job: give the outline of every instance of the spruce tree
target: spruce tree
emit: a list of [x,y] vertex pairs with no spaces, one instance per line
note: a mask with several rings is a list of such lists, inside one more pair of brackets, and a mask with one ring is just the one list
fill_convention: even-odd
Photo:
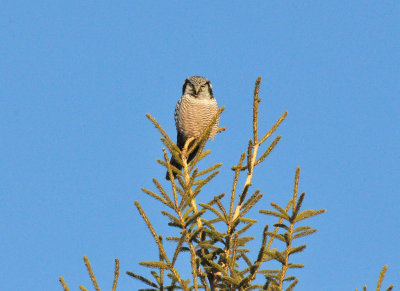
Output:
[[[232,185],[229,192],[216,195],[206,202],[204,197],[210,197],[204,188],[217,175],[222,164],[218,163],[205,169],[200,169],[197,164],[209,155],[210,151],[205,149],[212,127],[224,110],[222,106],[197,140],[189,139],[181,151],[153,116],[146,115],[161,134],[161,140],[164,145],[163,158],[156,161],[167,169],[171,178],[173,171],[178,178],[170,180],[168,188],[164,187],[157,178],[153,178],[155,190],[144,188],[140,189],[160,203],[161,214],[174,230],[175,235],[163,239],[163,235],[154,228],[139,201],[135,201],[135,205],[143,220],[145,225],[152,235],[157,256],[155,260],[138,262],[143,266],[148,267],[150,271],[148,277],[127,271],[126,274],[139,281],[143,288],[138,290],[268,290],[272,291],[293,290],[299,280],[290,270],[305,267],[293,255],[303,252],[307,244],[298,244],[298,239],[314,234],[317,230],[308,225],[309,219],[326,211],[325,209],[315,210],[302,208],[306,193],[299,193],[300,167],[295,170],[293,192],[289,195],[287,205],[279,205],[271,201],[269,209],[259,203],[263,194],[261,189],[254,190],[252,182],[254,171],[269,155],[281,139],[280,134],[270,142],[272,135],[287,116],[287,112],[283,113],[269,130],[263,134],[259,134],[259,93],[261,77],[256,80],[253,98],[252,138],[248,142],[247,150],[242,153],[237,164],[232,167],[233,175]],[[256,219],[248,216],[248,211],[259,206],[258,212],[275,219],[275,224],[260,226]],[[188,257],[187,267],[190,266],[191,274],[190,278],[185,278],[177,263],[179,256]],[[258,227],[260,233],[258,249],[251,249],[248,245],[255,238],[247,234],[248,229]],[[87,257],[83,256],[85,263],[96,291],[100,290]],[[112,291],[116,291],[119,274],[119,262],[116,258]],[[171,155],[184,166],[181,171],[169,164]],[[195,158],[188,163],[186,159],[198,145],[199,150]],[[387,266],[383,267],[376,290],[380,290],[382,282]],[[167,253],[165,243],[174,243],[174,252]],[[60,281],[65,291],[70,289],[61,276]],[[244,185],[239,185],[240,175],[245,175]],[[88,290],[84,287],[80,286],[81,290]],[[391,290],[393,285],[386,289]]]

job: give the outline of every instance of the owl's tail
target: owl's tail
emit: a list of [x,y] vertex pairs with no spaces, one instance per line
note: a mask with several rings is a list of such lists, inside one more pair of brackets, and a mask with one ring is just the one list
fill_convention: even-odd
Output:
[[[179,170],[183,169],[182,168],[182,165],[172,157],[170,161],[170,164],[175,167]],[[187,160],[187,163],[189,163],[196,155],[199,149],[199,147],[198,145],[189,156]],[[168,171],[167,170],[166,176],[166,180],[170,180],[170,176]],[[177,174],[173,172],[173,178],[175,179]]]
[[[175,167],[179,170],[183,169],[182,168],[182,165],[172,157],[171,161],[170,159],[170,164]],[[170,180],[170,176],[168,170],[167,171],[166,176],[166,180]],[[174,172],[172,172],[173,176],[174,180],[175,179],[177,174]]]

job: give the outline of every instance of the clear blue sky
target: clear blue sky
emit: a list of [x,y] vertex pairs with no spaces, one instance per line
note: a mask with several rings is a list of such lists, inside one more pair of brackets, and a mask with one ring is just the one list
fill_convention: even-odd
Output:
[[[284,204],[290,197],[296,165],[301,167],[300,191],[307,192],[305,208],[327,208],[327,213],[310,221],[320,231],[308,239],[308,249],[296,258],[307,267],[297,274],[301,280],[296,290],[353,290],[366,284],[374,289],[381,266],[389,264],[385,282],[400,285],[400,196],[399,192],[400,166],[400,1],[247,1],[240,4],[226,1],[97,1],[88,4],[78,1],[2,1],[0,15],[0,290],[61,290],[57,277],[63,275],[72,290],[77,290],[79,283],[91,288],[82,257],[87,254],[104,291],[111,289],[115,257],[121,261],[120,290],[135,290],[144,286],[122,273],[128,270],[148,274],[136,262],[158,258],[153,240],[133,205],[134,200],[139,200],[160,233],[166,229],[159,213],[161,207],[140,191],[140,186],[153,189],[151,177],[163,178],[165,170],[154,161],[162,156],[159,134],[144,116],[150,112],[174,137],[173,111],[185,77],[192,75],[204,75],[212,81],[215,95],[220,105],[227,106],[220,123],[228,129],[208,146],[214,153],[202,165],[223,161],[222,172],[203,195],[210,195],[230,191],[232,178],[231,166],[245,149],[250,135],[252,90],[257,76],[262,76],[260,127],[266,131],[285,109],[290,113],[278,132],[284,136],[268,160],[258,169],[254,178],[254,186],[265,194],[258,208],[268,208],[270,200]],[[259,234],[264,223],[272,223],[264,216],[260,216]]]

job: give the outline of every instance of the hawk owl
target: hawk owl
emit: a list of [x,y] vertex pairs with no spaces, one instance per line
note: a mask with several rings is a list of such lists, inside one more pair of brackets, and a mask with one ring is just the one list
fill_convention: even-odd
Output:
[[[186,79],[183,85],[183,94],[177,103],[175,110],[174,116],[177,133],[177,146],[182,150],[187,139],[192,137],[196,138],[200,136],[205,127],[210,123],[212,119],[218,111],[218,106],[213,94],[212,86],[209,80],[200,76],[191,76]],[[213,140],[218,130],[219,118],[215,124],[214,124],[209,137]],[[172,157],[170,163],[181,171],[182,165]],[[196,155],[200,147],[197,147],[189,156],[187,160],[189,163]],[[166,180],[170,180],[169,174],[167,171]],[[176,175],[174,172],[174,179]]]

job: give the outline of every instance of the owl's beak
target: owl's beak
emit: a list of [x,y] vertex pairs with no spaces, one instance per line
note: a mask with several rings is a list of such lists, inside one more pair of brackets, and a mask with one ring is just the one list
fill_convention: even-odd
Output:
[[196,89],[195,90],[196,96],[198,94],[199,90],[198,88]]

